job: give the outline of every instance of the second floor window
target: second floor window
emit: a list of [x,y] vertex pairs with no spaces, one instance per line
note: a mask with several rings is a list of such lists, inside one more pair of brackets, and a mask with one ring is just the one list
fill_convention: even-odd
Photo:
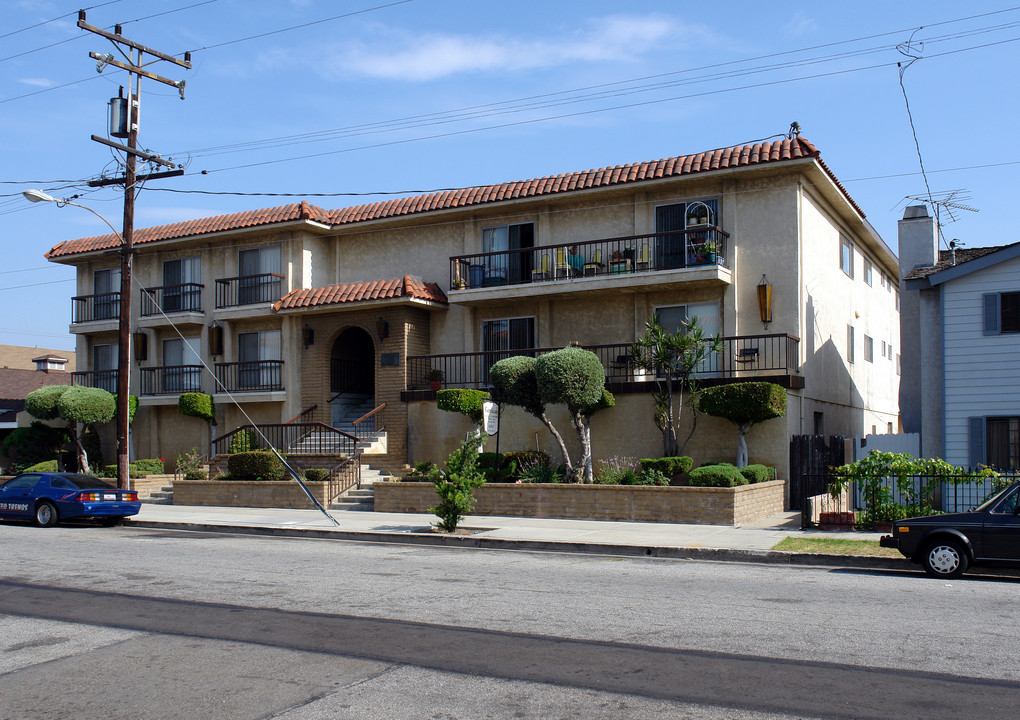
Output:
[[244,389],[281,387],[281,369],[278,361],[282,359],[281,330],[263,330],[265,331],[245,332],[237,334],[239,367],[238,378],[238,387]]
[[1016,333],[1020,332],[1020,292],[1006,292],[1002,293],[988,293],[983,295],[983,331],[985,335]]
[[201,284],[201,261],[199,257],[194,257],[164,261],[163,266],[163,274],[162,283],[163,287],[162,302],[164,312],[174,312],[200,309],[200,292],[196,285]]
[[116,318],[119,314],[119,294],[121,287],[121,275],[120,268],[112,268],[94,271],[93,291],[95,296],[94,301],[94,319],[99,320]]
[[118,348],[117,344],[93,345],[92,352],[93,387],[100,388],[112,393],[117,391]]
[[853,248],[849,238],[840,235],[840,266],[843,271],[848,277],[853,278]]
[[[718,199],[663,205],[655,207],[655,233],[667,233],[688,230],[692,228],[715,226],[719,226],[718,209]],[[709,237],[711,231],[707,230],[703,232],[695,232],[657,238],[655,244],[654,268],[680,268],[688,266],[688,255],[693,257],[698,246],[702,246],[709,240],[718,241],[713,237]]]
[[532,253],[518,253],[509,251],[530,248],[535,246],[535,228],[533,223],[517,224],[486,228],[482,232],[482,253],[500,253],[486,259],[484,268],[485,274],[483,281],[484,285],[516,284],[531,278],[532,269]]
[[182,338],[163,340],[163,383],[162,392],[179,392],[196,391],[200,390],[201,370],[200,361],[201,341],[200,337]]
[[281,253],[279,245],[240,250],[238,256],[239,278],[238,293],[238,304],[249,304],[274,301],[280,297],[280,280],[270,276],[281,274]]

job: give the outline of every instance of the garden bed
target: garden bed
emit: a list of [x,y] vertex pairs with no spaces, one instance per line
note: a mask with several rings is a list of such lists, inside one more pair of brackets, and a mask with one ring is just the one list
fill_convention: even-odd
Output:
[[[738,525],[784,511],[785,480],[776,480],[728,488],[516,483],[488,483],[475,492],[477,503],[470,516],[484,515],[701,524]],[[432,484],[420,482],[393,482],[374,484],[376,512],[424,513],[437,504],[439,499]]]

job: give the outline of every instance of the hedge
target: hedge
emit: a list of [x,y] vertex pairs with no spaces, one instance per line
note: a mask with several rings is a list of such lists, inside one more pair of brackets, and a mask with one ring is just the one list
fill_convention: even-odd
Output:
[[482,409],[484,402],[490,399],[489,393],[480,390],[459,388],[441,390],[436,392],[437,406],[440,410],[460,413],[466,415],[477,425],[482,422]]
[[316,482],[328,480],[329,476],[329,470],[322,468],[310,468],[305,470],[304,475],[306,480],[312,482]]
[[232,454],[254,450],[258,448],[257,437],[253,431],[246,429],[242,429],[235,433],[231,438],[229,443],[228,452]]
[[740,471],[751,484],[769,481],[774,479],[774,469],[768,466],[760,464],[752,464],[741,468]]
[[503,455],[503,462],[507,467],[512,462],[514,463],[518,472],[524,468],[539,465],[545,467],[551,466],[551,460],[550,456],[543,452],[535,450],[524,450],[508,452]]
[[643,472],[656,470],[671,480],[671,484],[678,484],[683,481],[693,466],[693,458],[686,456],[678,456],[674,457],[654,458],[643,458],[639,461]]
[[698,409],[707,415],[724,418],[738,424],[752,424],[783,416],[786,411],[786,390],[779,385],[765,382],[748,382],[725,385],[702,389],[698,401]]
[[37,463],[29,467],[25,468],[22,472],[55,472],[58,470],[57,465],[57,461],[55,460],[49,460]]
[[34,417],[43,420],[49,420],[59,418],[57,404],[62,394],[71,388],[67,385],[51,385],[29,392],[25,399],[25,410]]
[[151,474],[163,474],[165,470],[164,460],[160,458],[151,458],[147,459],[139,459],[130,463],[130,466],[140,472]]
[[689,486],[704,487],[733,487],[748,484],[748,479],[732,464],[721,463],[712,465],[705,465],[690,471],[686,480]]
[[270,481],[283,480],[285,471],[283,466],[275,454],[267,450],[253,450],[234,453],[228,459],[227,464],[229,480],[257,480]]
[[178,409],[180,413],[186,416],[195,417],[212,423],[215,419],[214,405],[212,397],[207,394],[199,392],[188,392],[180,395],[178,399]]

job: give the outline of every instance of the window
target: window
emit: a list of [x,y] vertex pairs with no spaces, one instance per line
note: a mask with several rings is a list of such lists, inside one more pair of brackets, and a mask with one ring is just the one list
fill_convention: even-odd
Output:
[[824,435],[824,412],[813,412],[813,431],[815,435]]
[[[682,305],[659,307],[655,309],[655,314],[660,323],[667,332],[674,332],[681,328],[682,323],[696,317],[705,337],[713,337],[721,333],[720,307],[718,303],[710,302],[708,303],[694,303]],[[718,353],[712,353],[697,368],[698,373],[718,372],[720,361]]]
[[1020,332],[1020,292],[1008,292],[1004,293],[988,293],[983,295],[984,334],[989,335],[1013,333]]
[[199,257],[194,257],[165,261],[163,265],[163,292],[162,303],[164,312],[177,312],[187,310],[196,310],[200,308],[200,288],[193,286],[201,283],[201,261]]
[[92,354],[93,386],[115,394],[117,385],[118,351],[118,344],[105,344],[103,345],[94,345]]
[[895,357],[896,361],[896,372],[897,376],[901,376],[901,355],[897,353]]
[[119,318],[119,294],[121,287],[121,275],[120,268],[110,268],[112,269],[95,270],[94,275],[94,320]]
[[872,338],[866,334],[864,336],[864,358],[866,362],[873,362],[873,349],[874,345],[873,338]]
[[281,273],[281,255],[279,245],[242,250],[238,254],[239,275],[238,288],[238,305],[276,301],[281,295],[280,277],[272,277]]
[[1020,417],[970,417],[969,422],[969,459],[972,467],[983,464],[999,470],[1020,470]]
[[238,387],[242,389],[276,389],[282,387],[281,366],[279,362],[282,358],[281,337],[281,330],[267,330],[263,331],[238,333]]
[[890,434],[894,434],[894,429],[893,424],[891,421],[887,423],[887,433]]
[[[678,268],[685,267],[693,261],[695,256],[704,257],[700,250],[707,240],[719,240],[709,228],[702,232],[678,233],[692,227],[719,226],[718,199],[710,199],[689,203],[677,203],[655,207],[655,233],[666,233],[675,232],[679,234],[657,238],[655,242],[654,268]],[[722,252],[721,248],[716,251]]]
[[880,272],[880,279],[881,285],[882,287],[886,287],[887,280],[887,276],[884,272]]
[[867,259],[864,259],[864,280],[867,285],[872,286],[873,284],[873,265],[871,261]]
[[494,363],[511,356],[525,354],[521,351],[533,351],[536,345],[535,340],[535,318],[531,317],[485,320],[482,324],[482,351],[486,353],[483,365],[483,381],[488,383],[488,370]]
[[900,310],[900,295],[898,290],[896,290],[895,293],[895,309],[898,313]]
[[199,337],[183,338],[163,340],[163,371],[161,392],[168,393],[192,392],[200,390],[201,370],[200,354],[201,350],[201,341]]
[[853,364],[855,361],[855,337],[853,325],[847,325],[847,359],[848,363]]
[[[482,253],[501,253],[501,254],[487,258],[483,267],[485,274],[481,279],[483,284],[489,286],[509,283],[514,284],[530,280],[532,273],[532,253],[513,253],[508,251],[534,247],[535,227],[533,223],[523,223],[482,229]],[[477,286],[473,281],[472,286]]]
[[881,354],[884,359],[887,355],[887,345],[886,341],[882,341],[881,346]]
[[848,277],[853,278],[853,248],[850,241],[847,237],[840,235],[840,266],[843,271]]

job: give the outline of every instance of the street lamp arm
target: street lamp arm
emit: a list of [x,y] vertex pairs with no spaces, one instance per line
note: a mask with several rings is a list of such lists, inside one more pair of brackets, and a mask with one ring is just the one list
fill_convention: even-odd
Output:
[[24,197],[31,202],[53,202],[59,207],[70,205],[87,210],[105,223],[112,231],[122,244],[124,242],[122,234],[102,215],[90,207],[65,199],[60,199],[56,198],[36,189],[31,189],[23,192]]

